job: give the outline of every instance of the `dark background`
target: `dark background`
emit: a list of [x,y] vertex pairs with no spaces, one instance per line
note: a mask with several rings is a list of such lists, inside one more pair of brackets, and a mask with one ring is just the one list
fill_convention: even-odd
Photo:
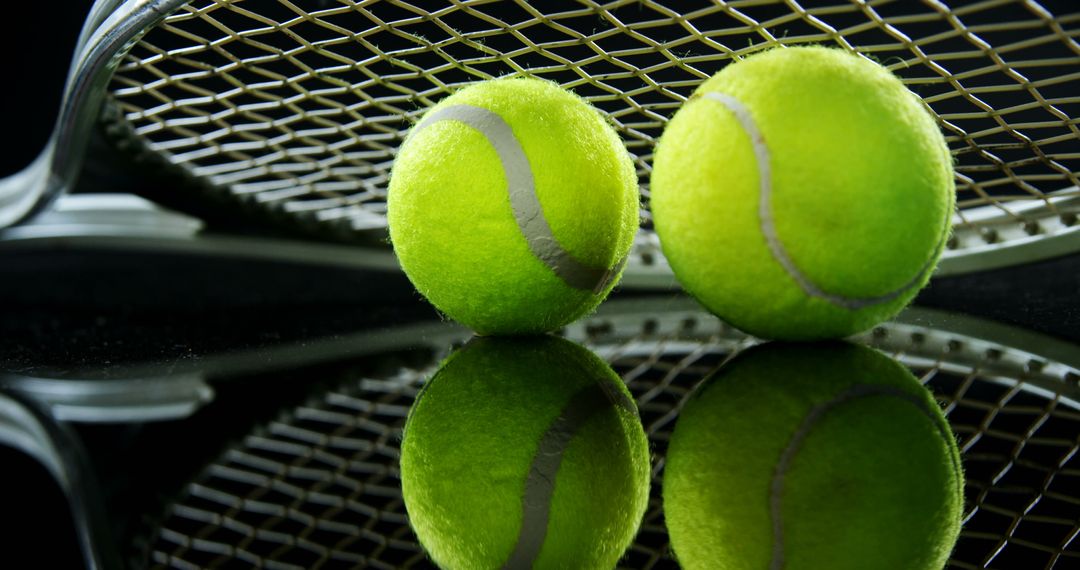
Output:
[[3,77],[0,81],[0,110],[5,128],[11,135],[6,141],[0,154],[0,176],[5,176],[19,170],[33,159],[45,144],[54,123],[69,65],[82,23],[92,3],[90,0],[66,0],[62,2],[28,2],[8,11],[0,21],[0,61],[3,67]]

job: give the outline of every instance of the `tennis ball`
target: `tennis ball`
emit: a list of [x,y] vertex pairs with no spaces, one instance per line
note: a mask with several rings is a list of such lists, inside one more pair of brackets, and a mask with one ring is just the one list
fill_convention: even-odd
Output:
[[450,357],[420,393],[408,416],[404,430],[400,463],[403,496],[412,528],[434,561],[443,569],[528,568],[613,568],[635,535],[647,504],[650,475],[648,444],[632,398],[618,376],[599,358],[576,344],[552,337],[475,339]]
[[955,198],[950,154],[938,127],[917,97],[886,69],[860,56],[821,46],[770,49],[728,66],[702,84],[668,124],[658,144],[651,180],[651,211],[663,251],[681,285],[716,315],[745,331],[763,338],[802,340],[842,337],[864,330],[898,313],[928,281],[946,242]]
[[462,89],[431,108],[409,134],[395,160],[387,195],[387,213],[391,241],[404,271],[422,295],[445,314],[482,334],[538,333],[553,330],[593,310],[603,300],[620,277],[638,225],[638,185],[631,157],[613,129],[593,106],[554,83],[538,79],[506,78],[477,83]]
[[820,569],[941,570],[958,536],[964,495],[961,461],[954,437],[936,401],[903,366],[866,347],[836,342],[831,344],[767,345],[743,353],[701,384],[680,413],[667,451],[663,487],[664,514],[674,552],[684,569],[770,570]]

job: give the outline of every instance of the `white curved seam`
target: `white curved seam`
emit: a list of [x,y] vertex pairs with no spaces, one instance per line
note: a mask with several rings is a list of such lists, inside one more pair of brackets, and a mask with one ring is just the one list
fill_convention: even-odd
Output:
[[931,267],[944,241],[944,237],[936,248],[934,253],[911,280],[900,287],[882,295],[867,297],[852,297],[831,293],[821,288],[802,272],[786,250],[777,232],[772,212],[771,203],[773,189],[770,153],[763,134],[758,127],[748,108],[733,96],[718,92],[708,92],[701,96],[719,103],[728,109],[735,117],[744,131],[750,138],[758,168],[759,178],[759,195],[758,210],[761,230],[771,254],[784,270],[808,296],[819,298],[839,307],[851,310],[856,310],[894,300],[919,284]]
[[526,477],[522,499],[522,523],[514,549],[502,568],[506,570],[531,569],[539,556],[545,541],[557,476],[565,450],[577,434],[592,417],[605,410],[620,408],[632,414],[637,415],[636,407],[630,398],[609,381],[598,381],[575,393],[541,438]]
[[564,283],[573,288],[586,291],[601,292],[617,275],[627,258],[623,258],[610,268],[598,268],[579,261],[558,242],[544,213],[536,192],[534,178],[529,160],[509,124],[498,114],[480,107],[462,104],[443,107],[425,116],[410,136],[437,122],[447,120],[460,122],[480,132],[491,144],[499,157],[508,185],[508,191],[514,218],[532,254],[554,272]]

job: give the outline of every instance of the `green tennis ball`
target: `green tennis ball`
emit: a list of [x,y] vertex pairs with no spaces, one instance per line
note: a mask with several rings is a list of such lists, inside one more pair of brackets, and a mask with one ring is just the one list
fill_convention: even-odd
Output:
[[763,338],[802,340],[842,337],[864,330],[898,313],[927,282],[946,243],[955,199],[951,157],[941,132],[920,101],[888,70],[862,57],[820,46],[772,49],[730,65],[702,84],[668,124],[658,145],[651,181],[651,213],[666,257],[680,283],[708,309],[740,329]]
[[480,82],[460,90],[429,110],[411,131],[395,160],[387,197],[387,212],[391,241],[404,271],[419,291],[443,313],[482,334],[536,333],[554,330],[596,308],[620,277],[638,225],[638,187],[634,166],[618,135],[593,106],[552,82],[535,79],[510,78]]
[[599,358],[576,344],[552,337],[475,339],[449,358],[422,391],[409,414],[404,431],[400,463],[403,496],[412,528],[434,561],[443,569],[555,568],[612,569],[634,538],[648,501],[650,473],[648,443],[631,396],[618,376]]
[[666,457],[663,500],[665,518],[674,552],[684,569],[767,570],[823,569],[940,570],[945,564],[958,536],[963,504],[963,477],[957,444],[936,401],[905,368],[883,355],[861,346],[833,342],[829,344],[768,345],[745,352],[700,385],[679,415]]

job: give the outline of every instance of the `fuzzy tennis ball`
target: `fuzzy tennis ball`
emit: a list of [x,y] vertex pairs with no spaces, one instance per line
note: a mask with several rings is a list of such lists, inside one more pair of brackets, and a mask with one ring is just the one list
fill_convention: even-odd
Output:
[[862,57],[825,47],[796,47],[767,50],[728,66],[702,84],[669,123],[658,144],[651,181],[651,211],[663,251],[680,283],[708,309],[740,329],[763,338],[802,340],[842,337],[864,330],[898,313],[927,282],[946,243],[955,198],[951,158],[940,130],[918,99],[888,70]]
[[440,311],[482,334],[536,333],[553,330],[591,311],[605,298],[620,276],[638,225],[638,188],[635,170],[627,150],[597,109],[554,83],[537,79],[507,78],[478,83],[462,89],[431,108],[409,134],[394,162],[387,199],[390,238],[402,267],[417,289]]
[[773,570],[820,569],[939,570],[944,566],[958,536],[963,502],[963,478],[957,445],[942,412],[928,391],[902,366],[869,348],[836,342],[831,344],[765,345],[742,354],[700,385],[680,414],[667,451],[664,478],[664,513],[674,552],[684,569]]
[[443,569],[555,568],[612,569],[634,537],[648,501],[650,471],[648,445],[635,405],[621,379],[602,361],[583,347],[552,337],[531,338],[487,338],[474,340],[449,358],[422,391],[409,414],[404,431],[400,464],[403,494],[411,526],[434,561]]

